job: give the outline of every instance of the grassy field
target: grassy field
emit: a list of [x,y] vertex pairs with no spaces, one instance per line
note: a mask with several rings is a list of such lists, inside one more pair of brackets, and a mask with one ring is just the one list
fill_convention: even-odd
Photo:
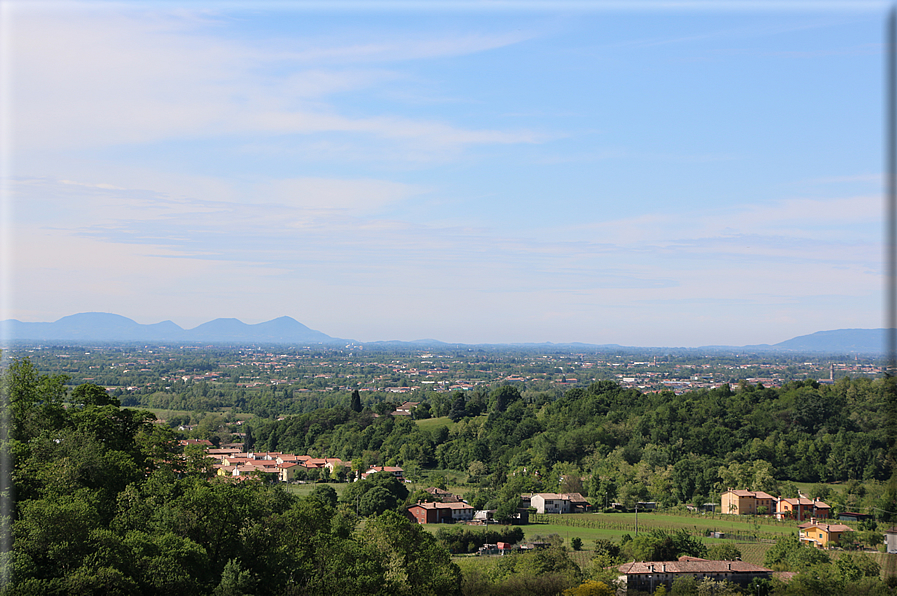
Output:
[[444,426],[451,427],[454,423],[446,416],[442,417],[420,420],[416,420],[415,422],[418,427],[422,429],[432,429]]
[[[780,523],[768,520],[755,526],[755,519],[748,520],[732,516],[718,516],[724,519],[697,515],[651,514],[640,513],[638,517],[638,529],[640,533],[658,529],[669,531],[685,530],[699,537],[708,547],[718,543],[735,544],[742,553],[742,560],[762,566],[766,552],[772,546],[774,538],[796,533],[796,523]],[[578,552],[570,550],[570,556],[582,567],[586,567],[591,559],[595,539],[604,539],[619,542],[625,533],[635,537],[635,514],[580,514],[539,516],[550,523],[537,523],[521,526],[527,541],[555,534],[561,537],[565,546],[569,548],[571,539],[578,536],[582,541],[582,550]],[[706,536],[706,532],[724,532],[732,534],[757,534],[768,541],[757,541],[718,539]],[[424,527],[433,534],[441,526],[435,524]],[[465,557],[460,557],[460,565]]]
[[[781,536],[797,532],[797,524],[793,522],[779,522],[771,519],[763,518],[718,515],[714,516],[658,513],[638,513],[638,531],[649,531],[656,528],[671,531],[685,530],[694,535],[704,535],[710,532],[722,532],[732,534],[755,536],[761,539],[773,540]],[[636,530],[636,515],[632,513],[619,513],[617,514],[579,514],[557,515],[535,515],[531,519],[535,526],[547,524],[579,530],[601,530],[620,535],[627,533],[633,535]]]

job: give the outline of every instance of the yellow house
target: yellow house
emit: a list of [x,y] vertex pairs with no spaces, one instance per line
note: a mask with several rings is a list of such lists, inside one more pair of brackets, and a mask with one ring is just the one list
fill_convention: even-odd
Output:
[[799,537],[800,541],[822,548],[840,544],[841,536],[846,532],[850,532],[855,531],[851,527],[841,524],[833,524],[819,523],[814,520],[799,526]]

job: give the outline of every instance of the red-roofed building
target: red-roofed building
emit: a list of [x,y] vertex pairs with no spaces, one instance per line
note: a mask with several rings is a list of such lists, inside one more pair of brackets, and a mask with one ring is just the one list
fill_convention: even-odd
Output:
[[211,441],[207,440],[193,439],[184,439],[179,441],[179,446],[185,447],[192,445],[199,445],[205,447],[214,447],[214,445]]
[[588,511],[590,505],[586,499],[579,493],[537,493],[522,495],[523,504],[534,507],[538,513],[551,514],[578,513]]
[[437,502],[419,503],[411,506],[406,509],[406,515],[414,521],[421,524],[428,523],[441,523],[459,521],[465,521],[473,519],[474,511],[473,507],[465,503],[441,503]]
[[799,521],[808,520],[812,518],[822,519],[826,519],[830,517],[831,507],[819,500],[813,500],[801,497],[792,499],[779,499],[776,511],[776,517],[780,519],[794,519]]
[[822,548],[826,548],[835,545],[839,545],[843,534],[847,532],[853,532],[855,529],[843,524],[834,524],[820,523],[814,519],[809,522],[799,525],[799,541]]
[[361,479],[367,479],[368,476],[379,472],[387,472],[392,474],[400,480],[403,480],[403,469],[399,467],[391,466],[372,466],[365,472],[361,473]]
[[[739,515],[755,515],[759,513],[772,514],[776,513],[776,505],[777,499],[773,496],[761,491],[735,490],[730,488],[721,495],[721,513]],[[760,507],[765,507],[765,510],[761,510]]]

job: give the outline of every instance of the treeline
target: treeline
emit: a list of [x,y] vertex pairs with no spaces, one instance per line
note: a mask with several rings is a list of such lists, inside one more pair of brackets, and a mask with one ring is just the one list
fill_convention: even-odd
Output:
[[[671,392],[644,394],[603,380],[584,388],[572,388],[559,397],[551,393],[521,393],[512,385],[470,395],[455,393],[446,412],[445,401],[439,405],[454,424],[421,428],[407,417],[375,416],[371,409],[355,412],[343,405],[274,421],[257,420],[250,426],[254,450],[278,450],[355,460],[358,467],[375,464],[398,465],[409,469],[438,468],[468,472],[481,490],[497,490],[512,481],[522,492],[544,490],[584,493],[598,502],[652,500],[665,504],[716,502],[719,491],[731,486],[757,490],[795,492],[792,485],[779,486],[780,481],[817,482],[881,481],[890,477],[886,425],[889,407],[883,381],[844,378],[829,386],[815,381],[792,382],[777,390],[747,384],[675,395]],[[853,504],[848,495],[839,506],[843,509]]]
[[474,553],[485,544],[495,544],[499,542],[505,542],[511,544],[522,542],[524,538],[524,531],[518,526],[506,526],[496,529],[472,529],[464,526],[440,527],[435,534],[435,538],[452,553]]

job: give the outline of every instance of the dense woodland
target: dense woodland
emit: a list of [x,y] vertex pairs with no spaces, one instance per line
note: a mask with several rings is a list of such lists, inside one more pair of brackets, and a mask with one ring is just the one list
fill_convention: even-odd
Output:
[[279,488],[256,480],[237,484],[211,480],[203,458],[177,452],[175,436],[167,426],[152,424],[153,414],[122,408],[98,386],[83,385],[67,396],[61,378],[41,375],[26,360],[13,363],[2,379],[12,431],[8,444],[14,461],[11,489],[17,499],[12,518],[13,552],[4,554],[5,594],[294,594],[459,595],[461,574],[446,550],[433,537],[394,510],[382,510],[360,526],[354,510],[338,504],[332,489],[319,491],[301,500]]
[[[888,404],[884,381],[842,378],[831,386],[812,381],[792,382],[777,390],[747,384],[679,395],[669,392],[643,394],[608,381],[595,382],[585,389],[574,388],[557,398],[550,393],[521,395],[516,387],[507,385],[468,394],[458,393],[435,408],[424,408],[423,415],[446,414],[454,424],[422,428],[407,417],[375,416],[371,410],[353,411],[348,404],[274,421],[258,420],[250,427],[249,436],[253,449],[304,453],[352,460],[358,468],[374,464],[398,465],[411,470],[431,468],[461,470],[475,477],[487,501],[494,501],[503,488],[508,495],[532,491],[582,492],[596,502],[615,501],[630,505],[638,500],[652,500],[664,505],[717,502],[719,492],[729,487],[796,494],[791,482],[831,483],[889,479],[890,473],[886,427]],[[832,505],[838,510],[856,509],[862,496],[843,492],[833,496]]]
[[[323,484],[304,499],[258,479],[236,484],[214,478],[201,450],[179,450],[175,431],[148,412],[121,407],[120,399],[89,382],[68,390],[66,376],[41,373],[26,359],[14,359],[3,373],[2,387],[9,432],[2,443],[14,466],[2,496],[16,503],[1,520],[12,533],[12,550],[3,553],[4,594],[267,594],[512,595],[607,594],[615,564],[631,558],[709,553],[700,540],[685,534],[650,533],[596,545],[590,567],[575,565],[561,544],[486,567],[458,568],[450,552],[464,552],[496,536],[476,536],[459,529],[432,535],[400,515],[404,505],[421,497],[385,473],[353,484],[340,496]],[[540,490],[582,491],[595,502],[653,500],[669,505],[715,499],[721,487],[732,486],[790,492],[794,481],[843,482],[846,490],[826,495],[835,509],[897,511],[893,494],[866,489],[890,478],[888,411],[890,382],[843,378],[831,386],[808,381],[771,389],[745,384],[708,391],[644,394],[604,381],[564,392],[522,392],[510,385],[451,395],[416,412],[429,426],[408,418],[377,414],[359,400],[277,420],[253,419],[246,437],[255,450],[278,450],[341,457],[359,468],[371,464],[399,464],[413,475],[453,470],[466,474],[471,504],[497,508],[500,519],[516,510],[521,492]],[[800,572],[798,582],[755,586],[767,594],[891,594],[891,589],[877,577],[878,569],[860,556],[825,562],[784,541],[768,564]],[[677,594],[737,594],[732,586],[681,585]]]

